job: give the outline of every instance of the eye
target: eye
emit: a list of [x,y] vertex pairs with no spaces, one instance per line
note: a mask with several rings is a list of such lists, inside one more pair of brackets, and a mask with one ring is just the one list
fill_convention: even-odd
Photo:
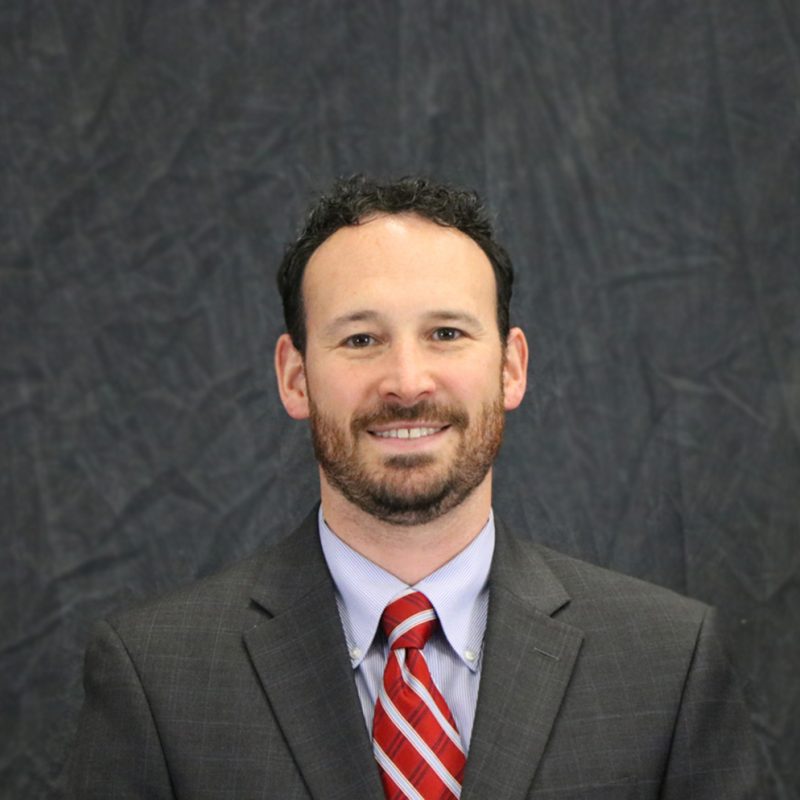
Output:
[[357,348],[364,348],[374,343],[375,339],[371,335],[364,333],[357,333],[359,334],[354,334],[348,337],[344,340],[344,344],[346,347]]
[[464,334],[458,329],[447,327],[441,327],[433,331],[432,338],[436,341],[443,342],[454,341],[460,338]]

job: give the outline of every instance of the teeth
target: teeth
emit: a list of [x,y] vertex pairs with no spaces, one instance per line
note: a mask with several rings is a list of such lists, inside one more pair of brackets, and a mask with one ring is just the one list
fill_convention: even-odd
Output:
[[431,435],[438,432],[439,428],[423,427],[415,428],[401,428],[378,432],[374,433],[379,437],[384,438],[415,439]]

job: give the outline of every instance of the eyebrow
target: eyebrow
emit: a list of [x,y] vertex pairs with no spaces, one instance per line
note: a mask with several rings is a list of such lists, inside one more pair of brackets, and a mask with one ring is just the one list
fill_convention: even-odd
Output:
[[[479,332],[484,331],[484,326],[476,316],[468,312],[445,309],[426,312],[421,319],[429,323],[459,323],[474,329]],[[332,336],[348,325],[361,322],[373,323],[380,322],[383,315],[376,310],[363,309],[339,316],[325,327],[324,332],[327,336]]]
[[380,319],[380,315],[377,311],[363,310],[358,310],[335,318],[325,327],[324,334],[330,336],[334,335],[342,328],[350,324],[360,322],[375,322]]
[[424,315],[425,319],[431,322],[452,322],[459,323],[477,330],[483,331],[483,324],[476,316],[466,311],[444,310],[438,310],[429,312]]

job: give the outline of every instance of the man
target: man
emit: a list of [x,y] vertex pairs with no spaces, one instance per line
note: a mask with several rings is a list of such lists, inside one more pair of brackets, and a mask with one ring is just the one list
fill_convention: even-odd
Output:
[[492,467],[502,436],[505,412],[519,406],[525,392],[528,351],[523,332],[509,325],[512,267],[475,195],[409,178],[385,185],[358,178],[341,182],[315,205],[299,238],[288,250],[278,275],[288,332],[276,344],[275,363],[282,402],[291,418],[309,421],[319,470],[321,505],[284,541],[212,577],[101,623],[87,652],[85,701],[73,764],[73,792],[80,798],[563,798],[736,799],[758,797],[752,747],[744,714],[715,638],[711,611],[702,604],[538,547],[525,535],[517,539],[491,511]]

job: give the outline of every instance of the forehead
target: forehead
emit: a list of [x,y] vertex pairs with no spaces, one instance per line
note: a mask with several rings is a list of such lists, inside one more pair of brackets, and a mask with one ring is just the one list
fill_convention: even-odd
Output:
[[396,312],[424,311],[435,305],[469,306],[470,313],[495,312],[495,277],[490,261],[478,244],[458,229],[443,226],[414,214],[380,214],[368,218],[357,225],[340,228],[312,254],[305,271],[303,285],[307,322],[320,315],[343,313],[364,305],[365,310]]

